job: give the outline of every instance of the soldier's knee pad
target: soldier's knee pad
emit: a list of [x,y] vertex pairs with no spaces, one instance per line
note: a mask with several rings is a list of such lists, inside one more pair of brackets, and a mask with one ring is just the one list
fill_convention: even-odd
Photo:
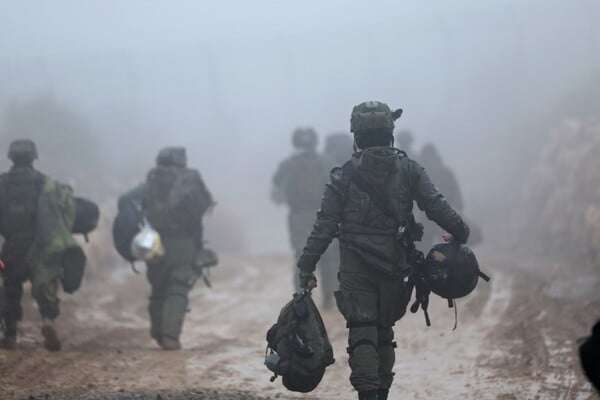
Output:
[[395,352],[396,344],[393,340],[394,335],[392,328],[378,328],[378,344],[379,366],[380,389],[390,389],[394,375],[392,371],[395,361]]

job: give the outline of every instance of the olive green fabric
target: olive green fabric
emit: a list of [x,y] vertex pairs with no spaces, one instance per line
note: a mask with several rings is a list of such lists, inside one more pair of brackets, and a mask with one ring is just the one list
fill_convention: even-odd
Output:
[[[313,271],[320,257],[338,232],[340,242],[361,256],[364,262],[373,268],[394,276],[405,277],[410,271],[404,249],[396,239],[397,223],[388,217],[373,204],[368,195],[360,190],[349,178],[342,168],[335,168],[331,174],[331,183],[327,185],[313,229],[298,263],[298,267],[308,272]],[[389,147],[374,147],[354,154],[351,161],[365,180],[376,190],[386,195],[392,208],[398,214],[398,219],[409,221],[412,217],[413,201],[421,208],[428,217],[454,236],[458,242],[466,242],[469,232],[468,227],[457,212],[452,208],[430,180],[424,169],[416,162],[405,156],[397,150]],[[345,268],[342,262],[341,269]]]
[[[32,169],[29,173],[31,179],[43,183],[39,189],[35,184],[23,185],[32,192],[22,198],[37,196],[36,203],[37,205],[32,226],[22,228],[24,233],[27,229],[34,234],[31,239],[25,235],[13,234],[17,231],[6,226],[7,238],[2,254],[7,266],[3,274],[3,281],[6,309],[5,313],[6,335],[16,335],[16,322],[22,318],[21,300],[23,292],[23,283],[27,280],[31,281],[32,295],[36,301],[41,315],[49,319],[55,319],[59,313],[58,287],[63,271],[64,254],[75,251],[83,252],[72,237],[71,230],[75,215],[75,204],[70,187],[47,177],[40,181],[40,174]],[[22,178],[22,169],[12,169],[7,176],[17,171]],[[0,196],[0,202],[6,202],[5,196]],[[85,255],[81,259],[85,264]],[[0,180],[4,183],[5,175]]]
[[[197,170],[175,166],[159,165],[149,171],[146,181],[119,198],[119,209],[123,208],[127,202],[132,202],[140,206],[144,215],[155,230],[159,233],[166,254],[159,259],[148,263],[147,276],[152,288],[148,307],[151,325],[150,335],[160,343],[164,337],[178,342],[181,333],[188,302],[188,294],[196,282],[197,274],[195,267],[198,251],[203,245],[202,217],[215,203],[202,178]],[[159,154],[159,158],[169,156],[181,156],[178,148],[168,148]]]
[[[405,313],[411,294],[402,278],[391,278],[386,274],[375,272],[361,261],[359,256],[349,249],[341,249],[342,265],[355,272],[340,272],[339,276],[340,284],[340,290],[336,292],[336,299],[338,308],[349,325],[349,336],[348,343],[350,356],[349,360],[352,371],[350,381],[355,388],[360,391],[378,389],[388,389],[391,385],[393,378],[392,370],[395,359],[392,327]],[[360,323],[368,325],[362,327]]]
[[163,337],[179,340],[188,303],[188,293],[193,287],[197,278],[194,267],[197,251],[194,239],[190,237],[174,237],[166,235],[161,235],[162,242],[165,249],[165,255],[161,260],[147,263],[147,276],[152,288],[150,299],[149,310],[151,322],[151,336],[157,340]]
[[[336,292],[336,302],[349,327],[349,346],[351,373],[350,381],[357,391],[384,390],[389,388],[393,379],[392,369],[395,361],[392,326],[405,314],[411,294],[405,281],[411,270],[407,262],[405,251],[397,239],[398,221],[388,217],[374,205],[368,194],[360,190],[350,179],[348,169],[334,168],[331,174],[331,182],[327,185],[315,223],[297,264],[302,272],[314,272],[317,263],[333,239],[338,235],[340,244],[340,290]],[[422,167],[403,153],[390,147],[372,147],[354,154],[349,162],[353,163],[357,171],[372,188],[387,199],[398,220],[408,222],[412,220],[413,202],[425,211],[426,215],[452,234],[460,242],[465,242],[469,234],[468,226],[435,187]]]
[[3,251],[21,255],[25,254],[34,236],[39,195],[46,177],[32,167],[20,166],[13,166],[9,172],[0,175],[0,232],[5,237],[6,241]]

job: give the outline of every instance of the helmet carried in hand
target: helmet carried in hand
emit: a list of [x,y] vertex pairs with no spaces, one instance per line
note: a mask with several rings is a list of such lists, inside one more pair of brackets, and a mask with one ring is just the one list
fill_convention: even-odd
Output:
[[455,299],[467,296],[474,290],[480,277],[486,280],[490,279],[480,271],[478,262],[475,255],[469,247],[453,243],[442,243],[434,246],[429,252],[424,263],[424,276],[430,290],[441,297],[448,299]]

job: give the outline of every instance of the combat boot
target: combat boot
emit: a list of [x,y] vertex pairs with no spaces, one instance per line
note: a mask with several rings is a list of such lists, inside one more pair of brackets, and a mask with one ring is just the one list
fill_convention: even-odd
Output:
[[377,393],[377,391],[375,390],[371,390],[367,391],[360,391],[358,392],[359,400],[378,400]]
[[163,350],[179,350],[181,349],[181,345],[179,341],[163,336],[160,341],[160,345]]
[[6,336],[0,340],[0,348],[7,350],[15,350],[17,346],[17,343],[16,336],[9,335],[7,336]]
[[48,351],[59,351],[61,348],[61,343],[58,337],[58,335],[54,325],[54,321],[48,319],[44,319],[42,327],[41,332],[44,338],[44,345]]
[[377,400],[387,400],[388,398],[389,390],[387,389],[378,389],[377,392]]

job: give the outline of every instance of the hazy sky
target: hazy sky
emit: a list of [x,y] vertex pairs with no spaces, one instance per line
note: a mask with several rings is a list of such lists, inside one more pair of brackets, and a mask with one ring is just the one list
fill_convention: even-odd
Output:
[[[156,150],[167,143],[188,145],[192,165],[199,167],[223,208],[245,220],[251,247],[268,248],[287,244],[284,209],[274,210],[268,200],[269,181],[278,161],[290,154],[290,133],[296,125],[313,125],[321,135],[348,128],[352,105],[375,98],[406,110],[398,126],[413,129],[419,146],[428,140],[438,144],[446,161],[456,169],[467,198],[467,209],[479,218],[494,210],[490,203],[501,195],[517,190],[520,169],[535,155],[541,133],[562,116],[556,109],[561,100],[597,75],[600,68],[600,2],[593,0],[417,1],[214,1],[0,1],[0,105],[25,100],[44,92],[85,115],[108,146],[122,145],[109,153],[117,160],[133,159],[140,172],[152,163]],[[262,224],[263,217],[275,223]]]

